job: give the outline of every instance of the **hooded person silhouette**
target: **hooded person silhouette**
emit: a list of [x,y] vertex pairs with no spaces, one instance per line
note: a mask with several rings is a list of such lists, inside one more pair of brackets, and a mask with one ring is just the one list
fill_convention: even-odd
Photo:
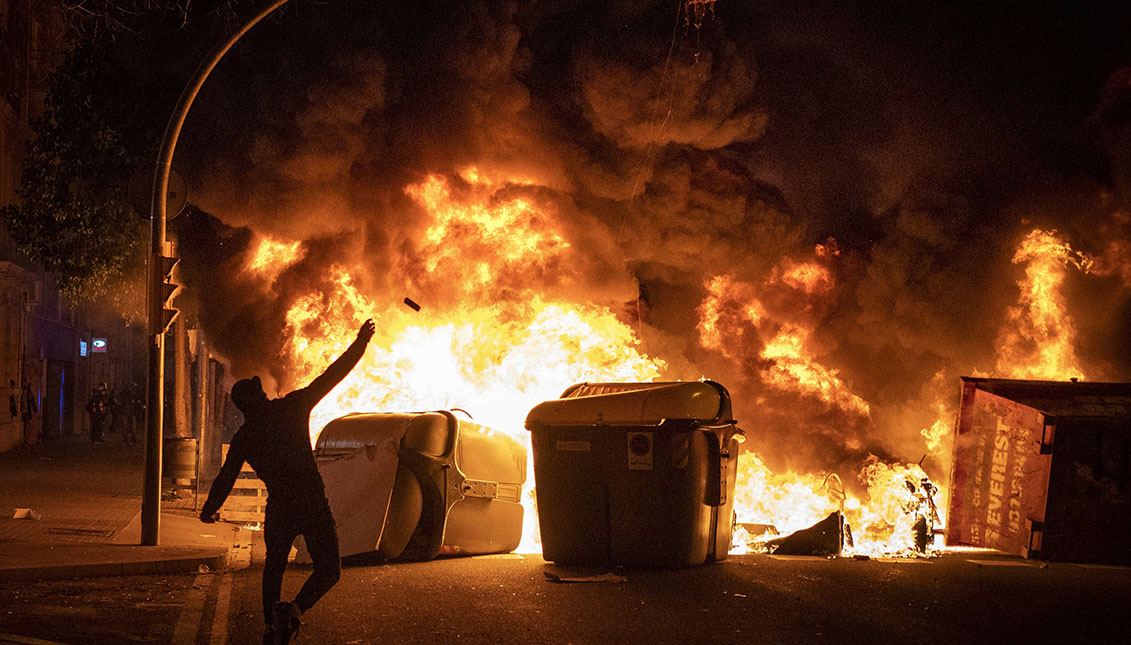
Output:
[[[266,486],[268,493],[264,522],[265,562],[262,585],[262,600],[266,623],[264,643],[287,643],[301,624],[299,617],[312,606],[338,581],[340,574],[339,545],[334,521],[310,445],[309,418],[313,407],[333,389],[358,363],[375,331],[371,318],[362,325],[356,338],[346,351],[306,387],[276,399],[267,398],[258,376],[236,382],[231,392],[232,401],[245,417],[244,423],[232,438],[227,456],[213,484],[200,514],[201,521],[209,523],[218,520],[218,511],[230,492],[246,460]],[[292,543],[299,534],[303,536],[313,562],[313,570],[292,603],[280,600],[283,575]]]

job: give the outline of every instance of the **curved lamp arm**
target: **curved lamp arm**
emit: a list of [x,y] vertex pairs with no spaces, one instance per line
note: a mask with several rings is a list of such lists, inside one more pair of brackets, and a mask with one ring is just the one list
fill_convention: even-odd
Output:
[[159,266],[166,242],[167,194],[172,160],[181,129],[192,103],[206,79],[221,59],[239,39],[256,24],[288,1],[286,0],[269,0],[263,8],[250,18],[225,41],[215,48],[199,67],[181,95],[166,128],[156,165],[151,206],[151,245],[148,259],[147,310],[150,335],[147,393],[145,449],[145,477],[142,497],[142,545],[157,545],[159,541],[164,391],[164,348],[162,287],[164,272]]
[[159,156],[156,164],[151,205],[152,242],[151,250],[156,253],[163,252],[165,233],[167,192],[172,160],[181,129],[192,104],[204,82],[221,59],[239,39],[264,18],[289,0],[272,0],[263,9],[245,23],[224,42],[213,51],[198,68],[193,77],[183,91],[165,130]]

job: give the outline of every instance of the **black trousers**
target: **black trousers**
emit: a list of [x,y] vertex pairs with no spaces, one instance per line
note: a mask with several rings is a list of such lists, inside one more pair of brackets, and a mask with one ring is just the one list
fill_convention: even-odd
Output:
[[91,442],[102,441],[104,432],[105,419],[105,415],[91,415],[90,434]]
[[264,536],[266,551],[262,588],[262,599],[266,623],[272,622],[272,606],[280,600],[282,581],[290,550],[296,537],[302,535],[312,559],[314,569],[300,590],[294,601],[303,612],[315,604],[340,578],[340,560],[339,547],[335,524],[328,503],[323,499],[314,503],[268,503],[265,513]]

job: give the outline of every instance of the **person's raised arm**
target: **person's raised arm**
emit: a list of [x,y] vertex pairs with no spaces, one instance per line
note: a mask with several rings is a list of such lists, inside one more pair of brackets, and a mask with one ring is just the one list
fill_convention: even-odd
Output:
[[304,390],[304,396],[308,398],[309,405],[313,406],[330,392],[356,365],[360,360],[369,341],[375,333],[375,324],[372,319],[368,319],[361,325],[356,338],[343,354],[336,359],[331,365]]

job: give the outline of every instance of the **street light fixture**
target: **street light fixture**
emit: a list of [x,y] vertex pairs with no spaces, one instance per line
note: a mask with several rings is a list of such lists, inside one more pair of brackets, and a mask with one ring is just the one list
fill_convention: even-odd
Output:
[[269,0],[267,4],[214,50],[199,67],[180,97],[165,131],[161,149],[156,164],[151,205],[151,245],[148,261],[147,310],[150,338],[147,385],[145,464],[141,518],[141,545],[157,545],[159,541],[164,391],[164,338],[167,283],[165,279],[168,259],[165,252],[167,195],[172,161],[177,141],[189,109],[204,82],[221,59],[238,40],[260,21],[288,1]]

